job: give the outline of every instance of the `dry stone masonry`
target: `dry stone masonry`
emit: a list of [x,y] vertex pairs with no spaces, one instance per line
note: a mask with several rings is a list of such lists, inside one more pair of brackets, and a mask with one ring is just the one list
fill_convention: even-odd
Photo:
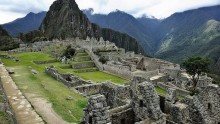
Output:
[[[36,42],[32,44],[21,45],[20,48],[9,51],[10,54],[26,52],[37,52],[41,51],[47,53],[56,58],[57,59],[46,61],[35,61],[36,64],[43,64],[48,63],[61,62],[65,64],[70,64],[59,68],[73,68],[76,73],[95,71],[103,71],[120,77],[129,80],[128,83],[121,85],[115,84],[110,81],[96,83],[91,81],[84,80],[72,74],[60,74],[54,66],[48,67],[45,68],[45,72],[54,78],[70,88],[73,92],[77,92],[82,95],[89,98],[87,107],[84,110],[84,115],[81,123],[84,124],[220,124],[220,90],[219,86],[212,84],[212,79],[205,74],[200,77],[197,87],[199,93],[191,97],[189,90],[192,85],[190,78],[186,71],[180,68],[180,65],[154,58],[146,57],[140,54],[136,54],[117,47],[115,44],[108,41],[104,41],[102,37],[98,40],[87,37],[86,41],[78,38],[73,39],[59,40]],[[75,56],[69,59],[62,55],[63,50],[68,46],[70,46],[76,50],[76,54],[81,53],[86,54],[81,57]],[[2,58],[7,58],[19,61],[19,58],[15,58],[8,56],[0,56]],[[78,61],[75,63],[70,63],[71,60]],[[100,61],[101,58],[105,60],[105,62]],[[88,69],[82,70],[85,68],[90,68]],[[76,72],[75,69],[79,69]]]

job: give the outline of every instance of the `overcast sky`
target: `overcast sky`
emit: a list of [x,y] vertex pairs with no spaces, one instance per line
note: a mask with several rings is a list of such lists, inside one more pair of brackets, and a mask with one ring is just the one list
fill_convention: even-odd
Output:
[[[95,13],[99,13],[108,14],[108,13],[117,9],[124,11],[136,17],[141,16],[144,14],[148,16],[153,16],[153,17],[161,19],[161,18],[165,18],[176,12],[181,12],[186,10],[193,9],[201,7],[217,5],[220,5],[220,0],[76,0],[76,1],[80,8],[81,9],[93,8]],[[56,0],[0,0],[0,24],[6,23],[14,20],[21,17],[25,16],[27,13],[32,12],[36,13],[42,11],[46,11],[50,8],[48,7]]]

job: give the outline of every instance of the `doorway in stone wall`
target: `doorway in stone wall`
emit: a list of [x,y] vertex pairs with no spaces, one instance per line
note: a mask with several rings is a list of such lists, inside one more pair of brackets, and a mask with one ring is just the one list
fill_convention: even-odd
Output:
[[160,107],[162,112],[164,113],[165,111],[165,97],[163,96],[158,97],[160,98]]
[[126,124],[125,121],[125,119],[121,119],[121,124]]

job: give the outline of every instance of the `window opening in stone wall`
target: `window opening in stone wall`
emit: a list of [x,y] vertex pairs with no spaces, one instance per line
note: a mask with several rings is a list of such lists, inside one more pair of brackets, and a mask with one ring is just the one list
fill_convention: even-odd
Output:
[[89,117],[89,124],[92,124],[92,117]]
[[164,113],[165,111],[165,97],[161,97],[160,95],[160,107],[162,112]]
[[125,119],[121,119],[121,124],[125,124]]
[[208,109],[211,110],[212,108],[212,107],[211,103],[208,103]]
[[143,100],[140,100],[139,102],[139,106],[142,107],[144,106]]
[[72,80],[69,76],[65,79],[68,81],[72,81]]

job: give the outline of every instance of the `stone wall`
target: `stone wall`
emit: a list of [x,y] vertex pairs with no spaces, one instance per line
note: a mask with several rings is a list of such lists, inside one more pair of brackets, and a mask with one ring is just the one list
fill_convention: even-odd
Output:
[[90,61],[92,59],[88,56],[83,56],[81,57],[74,57],[73,60],[76,61]]
[[101,72],[103,70],[103,66],[101,62],[99,62],[99,58],[91,51],[87,50],[85,50],[87,53],[92,59],[96,66],[97,67],[98,67]]
[[138,75],[144,77],[152,77],[158,75],[159,71],[159,69],[157,69],[153,71],[140,71],[132,73],[135,75]]
[[73,67],[71,65],[67,65],[65,66],[58,66],[62,69],[66,69],[71,68]]
[[112,109],[110,109],[111,120],[112,124],[134,124],[135,120],[135,115],[133,111],[133,110],[129,104],[125,104],[127,105],[122,106]]
[[58,73],[58,71],[54,68],[51,67],[51,68],[46,67],[45,70],[46,73],[50,75],[57,80],[60,81],[65,85],[69,87],[74,87],[86,84],[92,84],[87,81],[81,79],[81,78],[74,76],[71,74],[62,74]]
[[103,65],[104,70],[108,72],[113,75],[116,75],[122,78],[130,80],[131,79],[134,77],[133,73],[129,71],[127,71],[117,68],[106,65]]
[[55,59],[51,60],[41,61],[32,61],[36,64],[43,64],[54,63],[58,61]]
[[181,89],[177,87],[174,87],[164,84],[164,82],[158,82],[157,81],[156,86],[160,87],[160,88],[168,91],[169,88],[172,88],[176,90],[177,94],[177,95],[182,96],[186,96],[190,94],[190,92],[186,90]]
[[10,122],[14,124],[17,124],[17,121],[13,112],[9,104],[9,102],[4,90],[2,85],[1,76],[0,79],[0,112],[6,112],[4,113],[8,114],[9,120],[8,122]]
[[176,123],[181,124],[190,124],[189,116],[189,112],[188,105],[182,103],[178,103],[174,104],[170,103],[169,112],[167,113],[168,115],[167,119],[169,122],[169,123],[173,122],[171,123],[178,124]]
[[72,64],[72,68],[78,69],[85,68],[95,67],[95,63],[93,62],[84,62],[82,63]]
[[91,84],[83,85],[75,87],[76,90],[82,94],[84,95],[82,96],[89,96],[97,94],[101,93],[100,92],[100,91],[102,84],[101,83],[99,84]]
[[[201,104],[204,108],[207,113],[210,117],[211,122],[215,124],[220,123],[220,87],[217,85],[212,84],[208,85],[205,89],[201,90],[199,94],[198,95],[198,99]],[[206,119],[205,117],[204,119]]]
[[213,80],[211,79],[213,78],[211,78],[206,75],[202,76],[201,75],[199,79],[196,87],[201,88],[207,88],[209,84],[210,85],[211,85]]
[[[170,62],[163,60],[157,59],[155,58],[143,57],[139,62],[137,65],[137,68],[143,70],[148,71],[152,71],[157,69],[168,70],[180,70],[180,65],[176,64],[174,64]],[[173,74],[172,72],[171,74]]]
[[210,117],[207,116],[209,116],[207,112],[205,110],[203,105],[202,107],[202,105],[199,101],[197,97],[198,96],[191,97],[193,96],[188,96],[184,98],[181,102],[187,105],[188,105],[189,109],[189,118],[191,123],[194,124],[213,124],[215,123],[211,123]]
[[84,108],[84,116],[82,120],[81,124],[110,124],[111,120],[110,121],[109,108],[106,102],[106,97],[105,99],[104,95],[94,95],[96,96],[91,96],[88,101],[88,105],[87,106],[85,110]]
[[165,120],[161,118],[163,118],[163,114],[160,108],[159,97],[156,92],[153,85],[151,83],[147,82],[143,82],[143,83],[138,84],[136,93],[135,91],[134,93],[133,91],[132,106],[137,119],[138,120],[142,121],[146,119],[152,119],[156,121],[161,121],[162,124]]
[[130,88],[125,86],[121,86],[111,83],[107,82],[102,85],[100,90],[100,94],[104,95],[106,98],[107,104],[112,108],[113,108],[127,104],[126,103],[126,102],[122,100],[130,99],[131,98],[130,95]]
[[99,69],[97,68],[92,68],[90,69],[82,69],[74,70],[75,73],[79,73],[92,72],[99,71]]
[[162,73],[163,73],[172,77],[173,78],[178,78],[180,76],[181,72],[180,70],[168,69],[160,69],[159,72]]

